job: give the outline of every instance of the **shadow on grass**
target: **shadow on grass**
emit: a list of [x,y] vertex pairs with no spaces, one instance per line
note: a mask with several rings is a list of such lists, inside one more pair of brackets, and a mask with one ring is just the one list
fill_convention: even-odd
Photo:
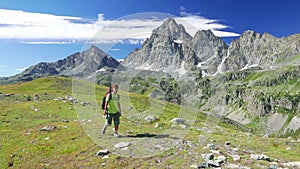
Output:
[[170,135],[168,134],[158,134],[144,133],[140,133],[142,134],[129,135],[119,136],[121,137],[125,137],[140,138],[155,138],[159,139],[166,138],[178,139],[180,138],[174,137],[170,137]]

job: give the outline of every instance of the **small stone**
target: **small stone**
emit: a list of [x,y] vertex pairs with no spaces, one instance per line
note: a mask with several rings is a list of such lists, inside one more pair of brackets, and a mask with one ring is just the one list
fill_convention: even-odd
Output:
[[190,168],[193,168],[197,169],[199,167],[196,165],[191,165]]
[[101,159],[108,159],[109,157],[110,156],[106,155]]
[[231,145],[231,142],[230,141],[226,141],[225,144],[227,146]]
[[211,150],[215,150],[216,148],[214,144],[208,144],[207,147]]
[[108,149],[104,149],[106,150],[99,150],[96,154],[96,156],[103,156],[108,155],[109,152]]
[[208,164],[205,162],[203,162],[199,164],[198,167],[199,168],[208,168]]
[[233,161],[238,161],[242,158],[238,155],[234,154],[230,156],[233,158]]

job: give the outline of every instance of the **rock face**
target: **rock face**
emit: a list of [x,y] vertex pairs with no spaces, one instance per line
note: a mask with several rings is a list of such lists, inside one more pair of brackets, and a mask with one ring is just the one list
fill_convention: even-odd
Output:
[[180,75],[186,70],[190,70],[198,66],[199,67],[204,64],[209,66],[205,67],[209,73],[213,73],[217,70],[217,66],[221,63],[223,57],[226,52],[227,46],[224,41],[217,37],[209,30],[199,30],[193,38],[187,33],[182,25],[176,23],[174,19],[170,18],[165,21],[162,25],[153,31],[151,37],[144,42],[141,49],[136,50],[130,53],[128,57],[124,60],[123,64],[130,67],[138,67],[139,69],[156,70],[162,70],[171,72],[178,71]]
[[187,72],[192,69],[201,68],[206,74],[211,75],[231,71],[237,71],[254,67],[259,67],[263,69],[271,69],[289,64],[299,64],[300,44],[300,34],[293,35],[285,38],[277,38],[267,33],[261,34],[251,30],[246,31],[241,35],[239,39],[234,40],[229,46],[221,39],[217,37],[209,30],[199,30],[193,38],[187,33],[182,25],[176,23],[175,19],[169,18],[162,25],[153,31],[151,37],[144,42],[141,49],[138,49],[130,53],[124,60],[123,64],[130,67],[134,67],[138,69],[155,70],[162,70],[172,72],[176,71],[182,74]]
[[235,71],[239,70],[253,66],[258,66],[264,69],[267,69],[273,66],[281,66],[284,64],[284,60],[291,58],[300,53],[300,35],[295,35],[285,38],[277,38],[267,33],[261,34],[255,32],[250,30],[243,33],[238,40],[233,41],[229,48],[226,58],[227,58],[222,66],[222,71]]
[[130,67],[140,67],[141,69],[158,70],[172,66],[179,67],[181,66],[181,64],[185,56],[189,62],[186,64],[192,64],[192,65],[196,64],[196,56],[195,52],[191,50],[188,46],[182,44],[185,42],[189,42],[192,38],[185,30],[183,26],[176,23],[174,19],[168,19],[158,28],[153,30],[151,37],[147,39],[143,44],[141,49],[131,52],[128,57],[124,60],[123,64]]
[[44,62],[38,64],[30,67],[23,72],[19,74],[6,79],[1,79],[10,82],[25,81],[29,81],[39,77],[47,76],[52,75],[61,75],[66,76],[79,77],[84,78],[99,70],[104,67],[108,67],[114,69],[125,70],[125,67],[121,65],[118,61],[113,58],[95,46],[91,46],[88,50],[80,52],[75,53],[71,55],[64,59],[53,62],[48,63]]

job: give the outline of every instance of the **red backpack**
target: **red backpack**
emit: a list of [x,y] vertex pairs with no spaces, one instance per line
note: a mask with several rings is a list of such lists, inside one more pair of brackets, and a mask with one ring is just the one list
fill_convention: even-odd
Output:
[[102,100],[102,109],[105,110],[105,104],[107,95],[109,94],[109,99],[108,103],[110,101],[112,97],[111,92],[112,92],[111,85],[107,90],[105,95]]

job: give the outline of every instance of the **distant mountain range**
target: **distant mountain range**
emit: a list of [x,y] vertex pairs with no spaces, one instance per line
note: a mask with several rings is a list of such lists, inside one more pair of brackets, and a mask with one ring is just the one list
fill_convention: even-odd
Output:
[[22,81],[30,81],[37,78],[46,76],[57,75],[64,76],[77,77],[84,78],[102,69],[103,71],[106,67],[121,70],[125,70],[125,67],[118,61],[112,57],[95,46],[91,46],[88,50],[80,52],[75,53],[69,56],[64,59],[53,62],[42,62],[32,66],[27,69],[21,73],[7,78],[1,78],[0,83],[12,83]]
[[125,70],[129,68],[159,71],[159,70],[180,76],[189,75],[189,71],[198,70],[202,71],[202,75],[215,75],[230,71],[237,71],[253,67],[260,69],[273,69],[284,65],[299,64],[300,42],[300,34],[292,35],[288,37],[281,38],[277,38],[267,33],[261,34],[255,32],[251,30],[244,32],[239,39],[234,40],[229,46],[220,38],[215,36],[211,30],[199,30],[193,37],[189,35],[181,24],[177,24],[173,18],[169,18],[159,27],[153,30],[151,37],[146,39],[141,48],[133,51],[125,58],[122,64],[95,46],[85,51],[72,54],[64,59],[49,63],[43,62],[32,66],[21,73],[7,78],[1,78],[0,83],[12,83],[20,81],[29,81],[41,77],[51,75],[57,75],[77,77],[85,77],[106,67],[121,70]]
[[123,64],[129,67],[136,67],[141,69],[156,70],[162,70],[172,72],[177,72],[182,75],[190,70],[200,68],[204,74],[211,75],[229,71],[237,71],[253,67],[258,67],[262,69],[268,69],[289,64],[300,64],[300,59],[293,59],[294,58],[299,58],[300,50],[300,34],[293,35],[285,38],[277,38],[267,33],[262,35],[251,30],[244,32],[239,39],[234,40],[229,46],[220,38],[215,36],[210,30],[200,30],[192,37],[187,33],[182,25],[176,23],[175,19],[169,18],[162,25],[153,31],[151,37],[144,42],[141,49],[133,51],[124,61]]

